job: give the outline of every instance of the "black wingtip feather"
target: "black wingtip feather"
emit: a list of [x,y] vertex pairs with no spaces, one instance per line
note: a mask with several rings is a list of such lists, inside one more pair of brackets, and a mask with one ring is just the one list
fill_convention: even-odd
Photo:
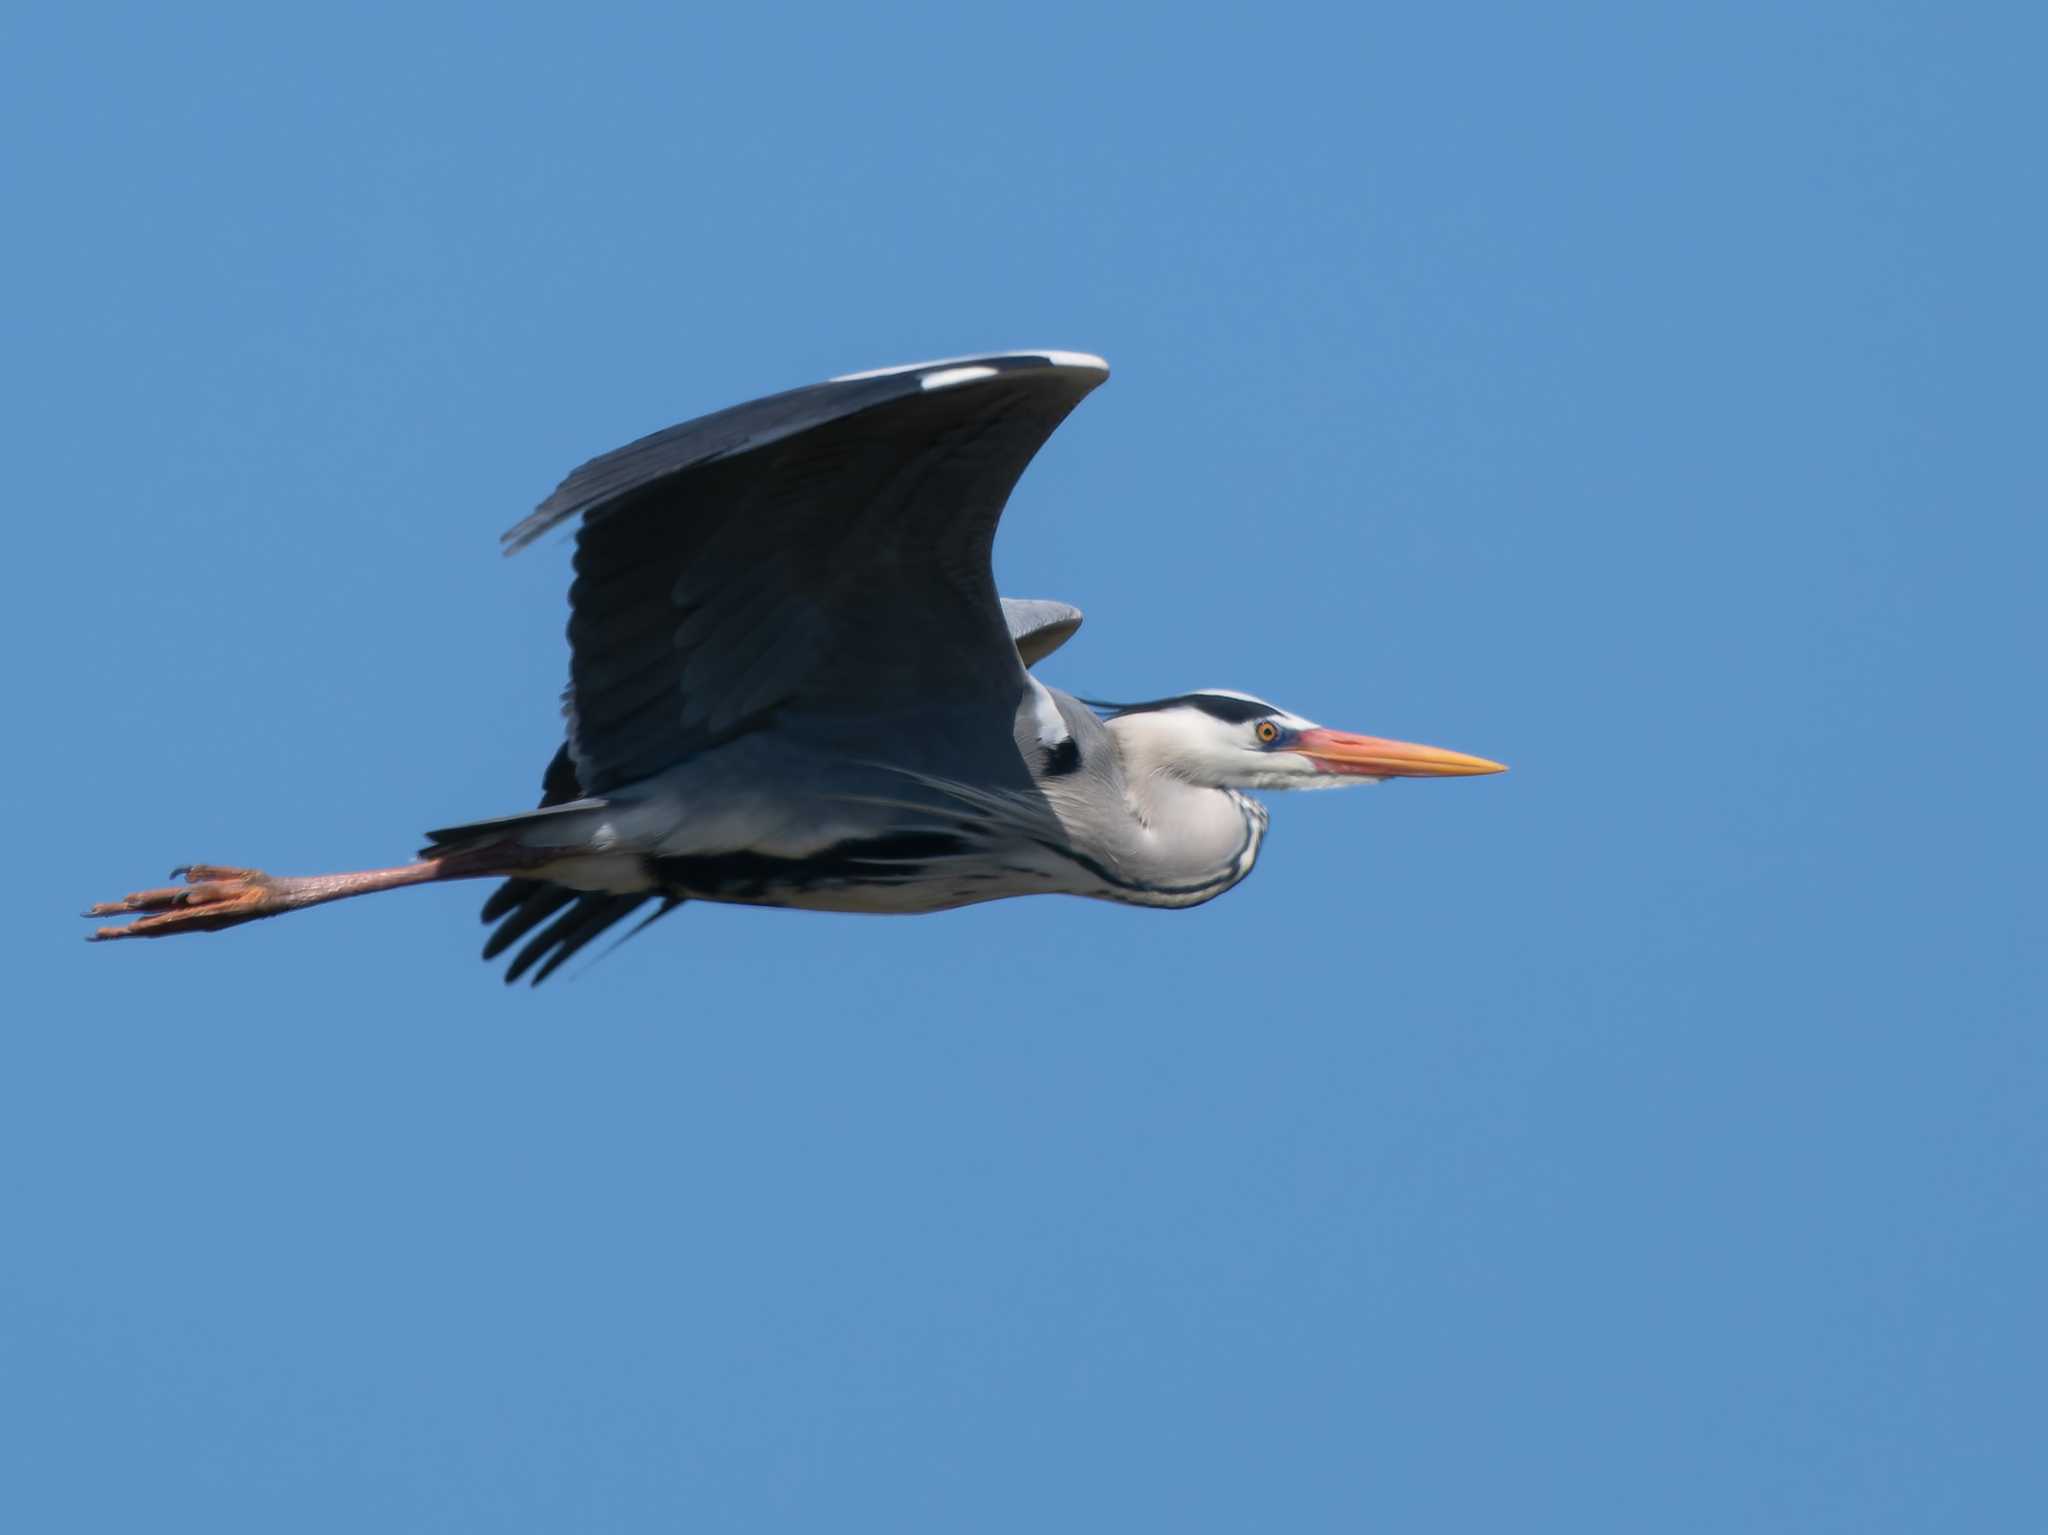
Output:
[[541,923],[575,905],[580,899],[578,891],[558,885],[537,884],[515,910],[511,911],[487,940],[481,955],[487,961],[493,960]]
[[[494,927],[483,948],[481,957],[490,962],[526,939],[506,970],[505,981],[512,984],[533,971],[532,984],[538,985],[599,934],[656,897],[654,891],[622,894],[580,891],[540,879],[512,878],[505,880],[482,902],[480,920]],[[541,809],[580,800],[585,792],[566,744],[553,756],[543,776]],[[630,936],[682,902],[680,897],[663,895],[659,908],[625,936]]]
[[487,925],[493,924],[523,904],[540,886],[540,882],[523,879],[507,879],[487,899],[480,910],[480,920]]
[[529,940],[508,966],[504,979],[511,985],[539,964],[531,982],[536,986],[595,936],[630,913],[652,897],[647,893],[624,895],[564,892],[574,902],[545,928]]
[[553,952],[534,973],[530,984],[536,987],[600,933],[638,908],[649,897],[643,896],[621,896],[612,898],[604,907],[593,906],[583,921],[564,933]]

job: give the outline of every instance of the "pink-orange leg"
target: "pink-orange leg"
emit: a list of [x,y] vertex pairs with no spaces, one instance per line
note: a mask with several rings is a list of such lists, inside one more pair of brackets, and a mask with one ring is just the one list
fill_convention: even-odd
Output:
[[484,877],[514,873],[539,861],[532,853],[508,855],[500,849],[496,855],[471,853],[431,859],[394,868],[310,876],[279,877],[248,869],[196,864],[171,871],[186,883],[136,892],[116,901],[95,904],[83,914],[88,917],[135,915],[135,921],[101,927],[89,936],[91,941],[157,937],[220,929],[335,900],[439,880]]

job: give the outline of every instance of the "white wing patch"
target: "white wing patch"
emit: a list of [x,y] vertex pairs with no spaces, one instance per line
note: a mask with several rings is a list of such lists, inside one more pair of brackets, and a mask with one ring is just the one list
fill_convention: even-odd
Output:
[[1053,350],[1030,354],[1042,356],[1049,362],[1057,366],[1080,368],[1108,373],[1108,365],[1104,359],[1093,354],[1071,351]]
[[921,390],[929,392],[984,378],[995,376],[997,370],[986,365],[954,367],[927,374],[920,378],[919,382]]
[[[1079,368],[1106,374],[1110,370],[1105,360],[1092,354],[1060,350],[1026,350],[1014,352],[971,354],[866,370],[837,376],[827,382],[850,382],[929,370],[950,370],[983,365],[988,358],[1032,357],[1042,358],[1053,366]],[[997,370],[988,369],[974,377],[982,377]],[[944,387],[926,381],[924,388]],[[965,377],[948,382],[966,382]]]

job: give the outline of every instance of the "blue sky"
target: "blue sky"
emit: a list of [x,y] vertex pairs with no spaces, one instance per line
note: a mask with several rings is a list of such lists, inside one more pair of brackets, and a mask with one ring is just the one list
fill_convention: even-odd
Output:
[[[2018,5],[1571,5],[1177,8],[44,8],[4,23],[5,374],[12,505],[11,1006],[0,1050],[0,1502],[22,1530],[1910,1530],[2038,1526],[2048,1252],[2041,694],[2042,21]],[[477,889],[409,891],[202,940],[88,949],[72,912],[195,858],[303,872],[400,860],[428,827],[524,807],[557,738],[567,556],[559,540],[505,562],[494,541],[580,459],[676,419],[845,370],[1008,345],[1097,350],[1115,367],[1019,487],[997,553],[1005,590],[1074,600],[1090,621],[1045,675],[1096,697],[1236,686],[1333,724],[1501,757],[1508,777],[1279,800],[1258,873],[1220,902],[1176,915],[1046,898],[900,921],[699,908],[532,994],[478,964]]]

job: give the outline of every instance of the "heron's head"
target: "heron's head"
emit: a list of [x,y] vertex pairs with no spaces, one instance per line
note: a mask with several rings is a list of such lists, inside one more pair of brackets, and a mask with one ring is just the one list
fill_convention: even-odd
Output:
[[1258,698],[1227,690],[1205,690],[1111,710],[1107,720],[1131,769],[1174,775],[1204,787],[1249,790],[1344,787],[1400,777],[1449,777],[1504,772],[1503,764],[1444,749],[1329,729]]

